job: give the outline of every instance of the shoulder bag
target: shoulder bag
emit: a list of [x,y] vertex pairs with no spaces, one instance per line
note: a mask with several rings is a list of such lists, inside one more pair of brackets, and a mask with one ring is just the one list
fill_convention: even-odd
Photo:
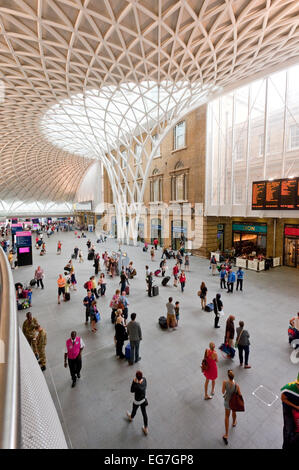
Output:
[[242,329],[237,339],[236,338],[235,347],[236,349],[238,346],[238,344],[244,330],[245,329]]
[[207,350],[205,350],[205,354],[203,360],[202,359],[201,369],[203,374],[206,370],[207,372],[208,366],[208,362],[206,358],[207,358]]
[[229,402],[229,406],[232,411],[239,412],[244,412],[245,410],[244,400],[241,394],[237,392],[237,386],[235,386],[235,390],[232,395]]

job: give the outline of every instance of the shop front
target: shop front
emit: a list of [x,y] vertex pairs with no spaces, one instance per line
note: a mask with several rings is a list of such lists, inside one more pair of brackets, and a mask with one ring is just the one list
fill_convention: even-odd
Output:
[[232,244],[235,250],[235,256],[249,255],[253,253],[257,255],[261,255],[266,256],[267,236],[267,224],[252,224],[237,222],[233,222],[232,227]]
[[299,225],[285,225],[284,230],[284,264],[287,266],[299,268]]

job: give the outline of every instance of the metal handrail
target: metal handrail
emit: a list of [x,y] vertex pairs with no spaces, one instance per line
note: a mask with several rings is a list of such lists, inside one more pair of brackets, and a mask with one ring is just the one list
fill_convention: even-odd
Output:
[[13,279],[10,266],[6,255],[0,246],[0,449],[16,449],[21,447],[21,430],[20,407],[20,368],[18,327],[15,292]]

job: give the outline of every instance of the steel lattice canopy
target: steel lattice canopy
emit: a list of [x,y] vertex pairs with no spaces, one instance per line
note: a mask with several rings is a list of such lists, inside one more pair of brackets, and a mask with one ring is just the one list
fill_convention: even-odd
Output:
[[0,107],[0,153],[1,157],[0,196],[1,200],[72,202],[83,177],[96,157],[104,160],[112,184],[116,175],[109,157],[116,146],[130,147],[136,134],[144,132],[150,133],[150,127],[158,124],[163,131],[171,121],[177,120],[183,111],[239,84],[299,61],[298,35],[299,2],[291,0],[104,0],[0,0],[0,77],[5,88],[5,97]]

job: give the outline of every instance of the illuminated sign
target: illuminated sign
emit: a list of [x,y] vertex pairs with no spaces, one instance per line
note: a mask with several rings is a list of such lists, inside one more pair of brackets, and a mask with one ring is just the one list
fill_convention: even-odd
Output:
[[293,178],[287,178],[270,181],[261,181],[252,183],[252,210],[299,210],[299,177]]

